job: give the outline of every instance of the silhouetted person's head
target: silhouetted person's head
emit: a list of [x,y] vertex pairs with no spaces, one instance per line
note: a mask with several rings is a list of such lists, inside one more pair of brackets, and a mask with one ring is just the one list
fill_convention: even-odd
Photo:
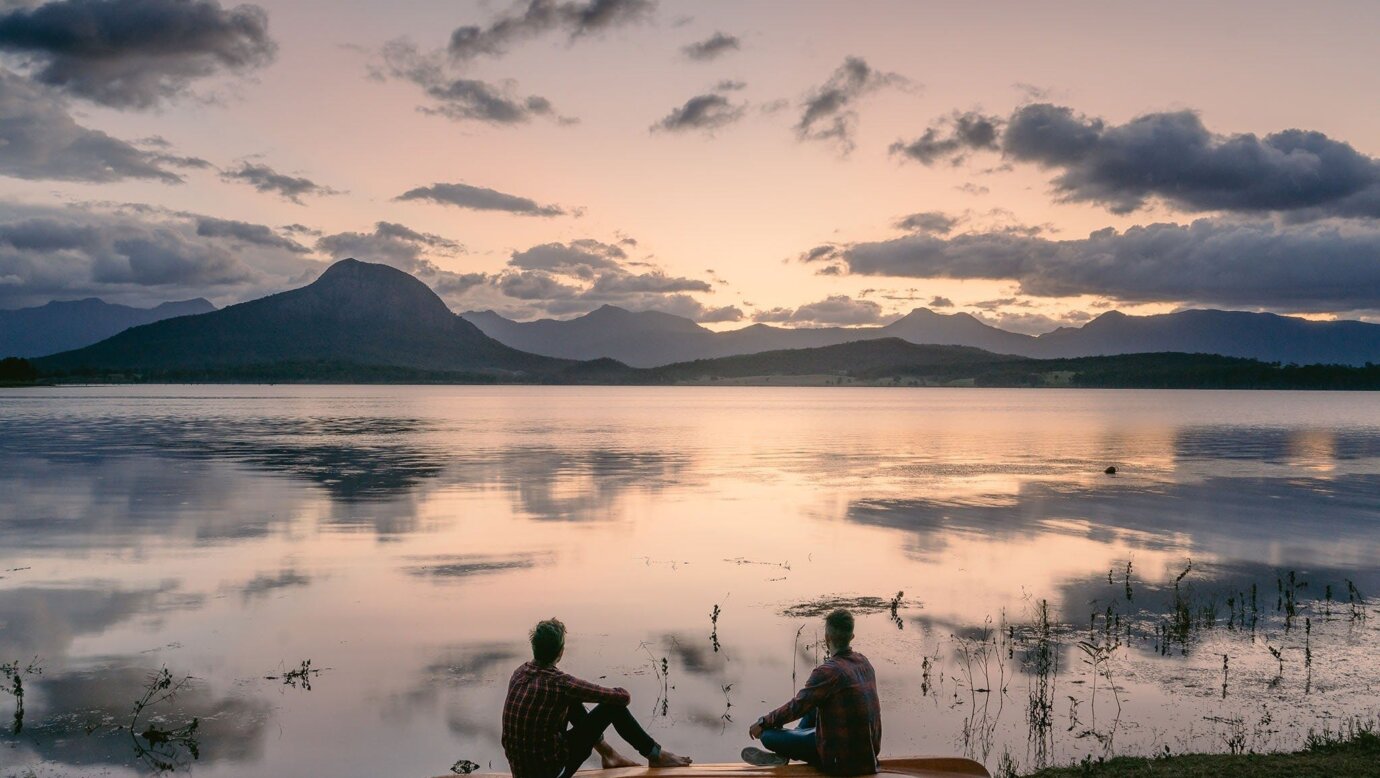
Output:
[[565,625],[555,617],[538,623],[531,632],[530,637],[534,662],[543,665],[555,665],[563,655],[566,630]]
[[844,609],[836,609],[825,617],[826,641],[832,652],[837,653],[849,649],[853,638],[854,628],[854,617],[850,612]]

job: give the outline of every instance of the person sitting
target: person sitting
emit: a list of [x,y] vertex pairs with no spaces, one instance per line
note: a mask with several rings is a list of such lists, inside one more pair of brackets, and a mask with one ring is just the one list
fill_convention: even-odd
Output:
[[[866,657],[851,648],[855,619],[847,610],[837,609],[825,618],[826,641],[831,656],[813,670],[805,685],[792,700],[758,719],[749,729],[750,736],[761,741],[766,750],[748,746],[742,753],[743,760],[758,766],[782,765],[793,759],[809,763],[826,774],[848,776],[878,773],[881,736],[881,716],[874,669]],[[782,729],[784,725],[796,720],[800,722],[795,729]]]
[[[503,710],[501,742],[514,778],[569,778],[593,752],[598,751],[604,768],[637,766],[636,762],[620,754],[602,736],[609,725],[647,760],[650,767],[686,766],[693,761],[665,750],[642,729],[628,709],[631,694],[623,688],[607,688],[574,677],[556,668],[564,653],[566,628],[562,622],[554,618],[539,622],[530,634],[533,659],[517,668],[511,676]],[[585,703],[594,703],[593,709],[586,709]]]

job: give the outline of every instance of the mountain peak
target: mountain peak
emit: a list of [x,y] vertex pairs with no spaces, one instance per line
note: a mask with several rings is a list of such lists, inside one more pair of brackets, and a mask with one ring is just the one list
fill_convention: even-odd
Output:
[[337,261],[325,270],[313,283],[302,289],[314,301],[349,316],[383,316],[389,319],[447,319],[454,316],[443,300],[423,282],[406,272],[385,264],[365,262],[352,258]]

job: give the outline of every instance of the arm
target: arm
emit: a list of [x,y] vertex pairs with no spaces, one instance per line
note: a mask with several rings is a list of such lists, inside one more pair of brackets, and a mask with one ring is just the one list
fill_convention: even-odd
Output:
[[630,693],[621,687],[610,688],[601,686],[566,674],[565,678],[566,684],[565,693],[574,700],[583,703],[607,703],[626,706],[630,703]]
[[791,701],[762,717],[759,721],[764,728],[775,728],[799,719],[816,708],[833,693],[839,676],[829,665],[822,665],[815,668],[804,686]]

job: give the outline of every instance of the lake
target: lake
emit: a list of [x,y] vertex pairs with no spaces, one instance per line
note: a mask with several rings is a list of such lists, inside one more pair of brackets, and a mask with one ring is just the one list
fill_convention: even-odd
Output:
[[[502,771],[499,714],[509,673],[527,657],[526,633],[537,620],[558,615],[570,628],[564,669],[632,692],[634,712],[665,746],[703,762],[736,760],[754,718],[786,700],[823,652],[821,614],[839,602],[858,608],[857,649],[872,658],[881,683],[885,754],[970,754],[996,771],[1124,753],[1296,749],[1308,733],[1380,714],[1376,599],[1380,589],[1380,395],[1355,393],[813,388],[360,387],[144,386],[10,390],[0,394],[0,656],[0,774],[143,775],[161,764],[210,776],[420,776],[445,774],[458,759]],[[139,752],[128,728],[138,699],[148,701],[135,723],[180,736],[156,754]],[[173,687],[148,692],[148,681],[165,668]]]

